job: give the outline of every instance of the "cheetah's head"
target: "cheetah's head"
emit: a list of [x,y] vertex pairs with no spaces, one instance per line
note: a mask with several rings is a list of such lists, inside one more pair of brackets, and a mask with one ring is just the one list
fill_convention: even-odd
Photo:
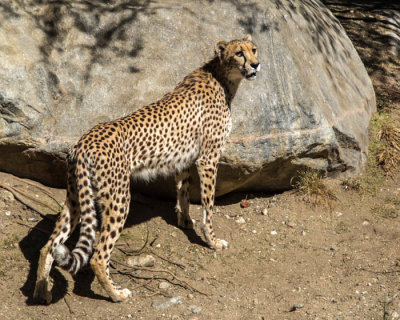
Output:
[[219,58],[221,63],[228,70],[229,76],[232,80],[245,78],[249,80],[253,80],[256,78],[256,74],[260,71],[260,64],[257,57],[258,52],[255,44],[251,40],[251,36],[247,34],[243,40],[235,40],[228,42],[221,40],[215,44],[215,53]]

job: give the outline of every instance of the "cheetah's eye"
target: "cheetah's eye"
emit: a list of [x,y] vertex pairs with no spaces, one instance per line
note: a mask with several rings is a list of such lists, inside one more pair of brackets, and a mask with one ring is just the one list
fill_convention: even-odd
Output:
[[254,48],[252,50],[253,54],[256,54],[257,50],[258,49]]
[[237,53],[236,51],[236,56],[241,57],[243,56],[243,51],[238,51]]

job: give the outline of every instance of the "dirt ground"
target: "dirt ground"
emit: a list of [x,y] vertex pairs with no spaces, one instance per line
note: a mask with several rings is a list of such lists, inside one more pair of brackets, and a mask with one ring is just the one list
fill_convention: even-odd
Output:
[[[354,183],[332,180],[325,181],[337,198],[328,204],[313,205],[300,193],[294,190],[272,195],[262,194],[233,194],[217,199],[214,223],[217,236],[230,242],[230,248],[222,252],[216,252],[207,248],[199,230],[201,211],[199,205],[191,205],[190,213],[197,222],[194,232],[184,231],[176,227],[174,203],[135,195],[127,223],[113,255],[113,278],[120,286],[130,288],[135,293],[127,302],[116,304],[109,301],[90,269],[83,270],[74,278],[57,267],[50,273],[55,283],[52,290],[53,302],[47,306],[33,304],[32,298],[39,251],[51,233],[56,213],[65,196],[65,191],[45,187],[31,181],[0,173],[0,319],[243,319],[400,319],[400,241],[400,175],[383,176],[382,172],[370,169]],[[382,20],[381,8],[352,5],[348,6],[346,1],[325,1],[342,22],[365,63],[374,83],[381,109],[397,118],[400,104],[399,82],[400,78],[400,60],[387,53],[384,22],[373,26],[370,19]],[[146,268],[134,268],[126,266],[132,254],[149,255],[155,257],[155,266]],[[246,198],[250,206],[244,209],[239,205]],[[372,7],[377,2],[369,1]]]

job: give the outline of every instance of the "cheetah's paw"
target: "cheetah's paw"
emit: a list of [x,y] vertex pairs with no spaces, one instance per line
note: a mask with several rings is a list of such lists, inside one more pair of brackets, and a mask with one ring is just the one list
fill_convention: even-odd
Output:
[[45,279],[40,279],[36,284],[34,291],[33,298],[35,302],[42,304],[50,304],[52,300],[52,295],[50,291],[48,289],[48,281]]
[[132,293],[129,289],[126,288],[119,290],[117,290],[116,295],[117,296],[111,297],[114,302],[121,302],[128,299],[132,294]]

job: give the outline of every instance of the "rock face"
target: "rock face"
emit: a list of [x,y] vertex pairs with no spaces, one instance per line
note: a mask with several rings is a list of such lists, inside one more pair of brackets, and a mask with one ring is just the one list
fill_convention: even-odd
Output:
[[[78,140],[81,135],[96,124],[122,116],[160,98],[185,76],[212,56],[214,41],[236,39],[250,32],[259,49],[261,68],[260,76],[253,82],[243,80],[232,106],[233,128],[221,160],[217,185],[217,195],[236,190],[258,190],[271,191],[289,188],[291,179],[299,169],[306,166],[333,174],[358,173],[366,162],[368,141],[367,130],[370,118],[375,109],[375,96],[370,80],[359,57],[336,18],[318,1],[308,0],[294,3],[288,0],[254,1],[129,1],[117,0],[107,4],[98,1],[41,3],[31,0],[23,3],[11,1],[0,4],[0,136],[0,170],[35,179],[53,186],[65,186],[65,157],[69,146]],[[150,185],[152,192],[174,194],[174,184],[170,181]],[[197,199],[199,189],[195,187],[191,195]]]

